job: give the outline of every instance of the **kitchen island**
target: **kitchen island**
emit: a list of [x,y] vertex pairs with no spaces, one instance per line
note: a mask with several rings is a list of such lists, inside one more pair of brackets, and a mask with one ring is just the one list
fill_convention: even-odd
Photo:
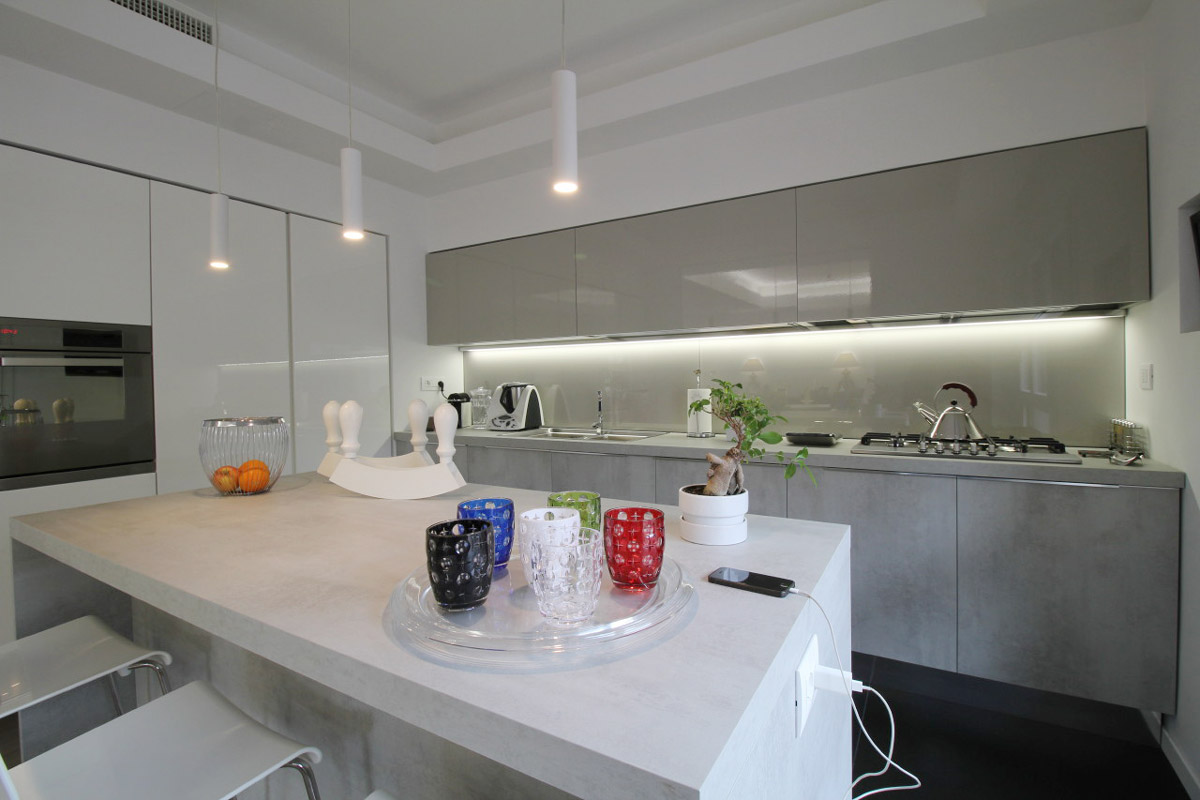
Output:
[[[812,636],[818,638],[822,664],[834,666],[834,643],[816,605],[799,597],[775,598],[728,589],[702,580],[719,565],[786,575],[819,599],[832,618],[839,654],[849,664],[849,526],[752,516],[748,541],[724,549],[693,545],[677,537],[678,513],[668,507],[667,552],[689,578],[696,595],[669,634],[607,658],[558,665],[551,657],[515,671],[441,660],[385,631],[383,616],[395,586],[424,565],[423,530],[429,523],[454,517],[457,502],[470,496],[512,496],[519,510],[544,505],[545,493],[471,485],[453,494],[419,501],[381,501],[352,494],[312,474],[284,477],[269,494],[227,498],[203,490],[20,517],[11,526],[25,565],[38,558],[129,595],[135,637],[173,651],[175,684],[202,677],[267,724],[322,748],[326,756],[316,772],[328,797],[360,797],[375,787],[413,798],[514,797],[732,798],[754,796],[842,797],[850,778],[850,713],[846,697],[821,692],[802,733],[796,723],[795,671]],[[41,580],[33,588],[18,588],[18,608],[51,606],[55,583]]]

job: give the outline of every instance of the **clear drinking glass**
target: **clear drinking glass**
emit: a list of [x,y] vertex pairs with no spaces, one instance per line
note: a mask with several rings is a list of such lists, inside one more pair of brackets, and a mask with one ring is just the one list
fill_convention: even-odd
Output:
[[522,512],[518,522],[521,557],[527,580],[535,593],[539,612],[553,622],[559,624],[577,623],[589,618],[596,611],[602,582],[604,559],[603,538],[599,530],[580,526],[578,510],[569,508],[545,508]]

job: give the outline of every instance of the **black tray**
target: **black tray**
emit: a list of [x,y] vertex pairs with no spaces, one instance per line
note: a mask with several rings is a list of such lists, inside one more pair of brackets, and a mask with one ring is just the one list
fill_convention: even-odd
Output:
[[839,434],[831,433],[794,433],[790,432],[785,435],[790,444],[801,446],[818,446],[823,447],[835,445],[841,438]]

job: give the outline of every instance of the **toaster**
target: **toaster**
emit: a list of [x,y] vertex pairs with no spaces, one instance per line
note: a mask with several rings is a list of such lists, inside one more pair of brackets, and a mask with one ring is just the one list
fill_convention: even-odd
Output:
[[487,412],[487,426],[488,430],[509,431],[519,431],[539,428],[542,424],[542,410],[539,393],[535,385],[523,382],[508,382],[499,385],[494,391],[490,400]]

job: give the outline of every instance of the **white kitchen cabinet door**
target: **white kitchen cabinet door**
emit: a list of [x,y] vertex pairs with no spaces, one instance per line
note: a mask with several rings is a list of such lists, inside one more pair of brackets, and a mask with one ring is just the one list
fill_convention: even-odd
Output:
[[290,420],[290,397],[286,215],[282,212],[235,201],[230,202],[229,237],[230,269],[217,271],[209,267],[209,194],[155,182],[151,188],[152,208],[153,341],[158,489],[162,493],[208,486],[198,458],[198,434],[203,419],[232,416],[282,416]]
[[0,316],[149,325],[151,316],[149,252],[149,192],[147,180],[17,148],[0,146],[0,240],[4,246],[5,269],[0,301]]
[[[297,472],[315,470],[326,450],[322,408],[330,400],[359,402],[364,410],[359,453],[366,456],[391,456],[391,408],[386,237],[370,234],[357,243],[343,239],[339,225],[289,214],[295,450]],[[400,396],[404,405],[419,393],[415,386]]]

